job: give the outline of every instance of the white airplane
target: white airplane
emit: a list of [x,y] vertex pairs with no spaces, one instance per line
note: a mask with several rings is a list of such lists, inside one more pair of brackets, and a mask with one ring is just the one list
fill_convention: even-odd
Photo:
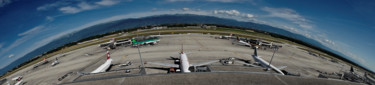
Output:
[[103,47],[111,45],[114,45],[115,41],[116,41],[115,38],[113,38],[109,41],[104,43],[99,44],[99,47]]
[[287,66],[276,67],[271,64],[268,64],[270,63],[264,60],[259,56],[257,54],[257,48],[259,47],[255,46],[254,51],[254,55],[252,55],[252,56],[257,64],[258,64],[263,67],[268,69],[271,68],[277,72],[283,75],[285,75],[280,69],[286,68]]
[[224,39],[231,39],[233,34],[232,33],[228,36],[221,36],[215,38]]
[[11,79],[14,81],[19,81],[24,77],[22,76],[18,76]]
[[56,57],[56,59],[51,65],[51,66],[55,66],[55,65],[59,64],[59,63],[57,59]]
[[[18,81],[13,85],[19,85],[23,82],[22,78],[24,77],[22,76],[18,76],[16,77],[15,77],[11,80],[16,81]],[[9,82],[8,83],[9,85]]]
[[99,67],[95,70],[90,73],[96,73],[105,72],[110,66],[112,61],[114,61],[110,58],[110,54],[108,50],[107,53],[107,58],[106,62]]
[[238,38],[240,37],[237,37],[237,41],[233,41],[232,44],[234,44],[246,46],[251,47],[251,43],[250,45],[249,43],[244,41],[240,39]]
[[240,40],[238,42],[246,46],[250,46],[249,47],[252,45],[244,41]]
[[232,34],[233,36],[232,32],[229,36],[221,36],[218,38],[224,39],[228,39],[232,38]]
[[22,85],[20,84],[24,81],[22,80],[19,81],[13,85]]
[[218,60],[211,61],[205,62],[194,64],[190,64],[187,57],[186,53],[183,52],[183,45],[182,48],[180,55],[180,61],[179,59],[180,64],[179,65],[175,64],[160,63],[156,62],[146,62],[148,63],[158,65],[167,66],[171,67],[180,68],[181,70],[181,72],[186,73],[190,73],[191,71],[190,72],[189,67],[194,66],[194,67],[199,66],[201,66],[209,64],[216,62],[218,62]]

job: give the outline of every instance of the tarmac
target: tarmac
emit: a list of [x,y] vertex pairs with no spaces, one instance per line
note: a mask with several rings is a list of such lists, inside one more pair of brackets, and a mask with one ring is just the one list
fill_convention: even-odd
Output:
[[360,85],[362,84],[345,81],[339,80],[333,80],[314,78],[308,78],[289,76],[285,76],[272,74],[252,73],[225,72],[206,72],[202,73],[184,73],[162,74],[154,74],[138,76],[129,76],[125,77],[111,78],[96,80],[79,81],[65,84],[63,85]]
[[[231,40],[219,39],[215,39],[213,35],[193,34],[182,34],[184,35],[163,36],[159,39],[162,40],[157,45],[140,47],[140,52],[146,68],[146,74],[141,76],[140,77],[139,70],[141,64],[139,54],[137,48],[121,46],[111,51],[110,49],[113,66],[108,70],[110,72],[86,75],[81,75],[78,73],[86,74],[91,72],[105,62],[106,58],[106,50],[95,45],[79,49],[54,56],[46,60],[52,61],[57,57],[58,57],[60,64],[53,66],[49,63],[34,69],[30,67],[17,72],[6,78],[9,79],[19,75],[24,76],[23,80],[27,83],[24,84],[37,85],[66,84],[92,84],[96,85],[109,84],[158,84],[216,84],[223,84],[227,85],[234,84],[262,84],[260,85],[279,84],[293,85],[300,84],[324,84],[335,85],[358,84],[344,81],[316,78],[319,74],[317,70],[330,73],[333,72],[339,72],[342,70],[349,70],[349,66],[343,63],[336,63],[310,55],[305,51],[300,49],[296,46],[280,43],[277,44],[284,45],[276,53],[272,63],[275,66],[289,66],[283,70],[293,73],[297,73],[301,75],[300,77],[286,76],[282,76],[272,71],[265,71],[257,67],[246,67],[239,63],[227,66],[223,66],[219,62],[211,64],[213,72],[209,73],[205,72],[201,73],[179,73],[167,74],[166,67],[149,64],[146,62],[154,62],[169,63],[174,64],[173,60],[168,60],[172,57],[179,58],[178,54],[181,50],[182,44],[184,52],[187,54],[190,63],[196,63],[232,57],[247,60],[254,61],[251,56],[253,53],[253,49],[244,46],[232,45]],[[273,50],[267,49],[269,50],[258,50],[258,55],[262,56],[263,60],[269,61],[272,55]],[[117,66],[129,61],[133,64],[129,66]],[[124,69],[130,69],[131,73],[125,73]],[[68,75],[60,81],[58,79],[65,75]]]

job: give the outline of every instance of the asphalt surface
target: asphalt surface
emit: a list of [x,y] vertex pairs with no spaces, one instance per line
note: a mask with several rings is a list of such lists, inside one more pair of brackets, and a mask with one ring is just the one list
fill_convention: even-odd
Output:
[[[287,84],[293,85],[294,80],[301,82],[296,84],[310,83],[309,79],[314,79],[318,81],[323,81],[317,84],[337,84],[335,83],[323,83],[328,79],[316,79],[319,73],[318,74],[317,70],[330,73],[333,72],[340,72],[340,70],[349,70],[350,67],[342,63],[334,63],[328,60],[319,58],[308,54],[308,52],[299,49],[295,46],[284,44],[280,44],[284,47],[278,50],[272,63],[275,66],[289,66],[283,70],[285,70],[289,72],[301,74],[301,77],[291,77],[291,80],[287,75],[285,81],[283,76],[275,77],[272,71],[264,72],[261,68],[245,67],[241,63],[236,63],[232,66],[221,67],[219,62],[211,64],[214,72],[216,73],[193,73],[191,76],[192,79],[187,79],[190,74],[180,74],[164,75],[168,72],[162,69],[169,68],[167,67],[149,64],[145,64],[146,68],[146,76],[137,76],[139,71],[140,61],[138,49],[136,48],[120,46],[113,50],[110,50],[113,61],[112,64],[114,65],[109,71],[111,72],[88,75],[80,75],[76,73],[89,73],[104,63],[106,58],[105,56],[106,50],[95,45],[79,49],[65,53],[65,56],[57,55],[50,58],[48,60],[52,61],[57,57],[59,57],[60,64],[54,66],[50,66],[51,62],[45,65],[34,69],[31,67],[24,69],[6,78],[9,79],[19,75],[24,76],[24,81],[31,85],[40,85],[63,84],[71,82],[75,82],[78,84],[103,84],[107,82],[106,84],[140,84],[144,79],[153,83],[143,82],[145,84],[160,84],[164,83],[169,84],[175,84],[181,82],[181,84],[206,84],[207,82],[211,83],[217,80],[223,81],[227,80],[233,83],[222,83],[225,84],[261,84],[261,82],[268,84],[282,84],[284,83],[277,79],[281,77]],[[145,62],[154,62],[169,63],[174,64],[173,60],[168,60],[172,57],[178,57],[182,43],[184,46],[184,51],[186,52],[190,63],[197,63],[231,57],[240,59],[253,61],[250,54],[253,54],[253,49],[244,46],[232,45],[232,41],[223,39],[214,39],[215,36],[198,34],[186,34],[182,35],[162,36],[159,44],[152,46],[145,46],[140,48],[144,63]],[[264,60],[269,61],[273,51],[268,49],[266,50],[259,50],[258,53]],[[117,65],[124,64],[131,61],[133,65],[121,67]],[[265,72],[266,74],[263,80],[268,80],[275,81],[275,83],[267,83],[267,81],[261,81]],[[58,79],[70,72],[73,74],[68,74],[65,78],[60,81]],[[124,69],[131,69],[131,73],[124,73]],[[90,81],[84,82],[82,81],[96,79],[97,83]],[[255,78],[260,81],[258,83],[251,78]],[[224,72],[241,72],[239,73],[226,73]],[[159,69],[151,68],[152,67],[160,68]],[[306,80],[301,80],[305,78],[309,78]],[[169,80],[162,78],[170,78]],[[177,80],[173,81],[175,77]],[[120,81],[127,81],[124,83]]]
[[338,80],[333,80],[314,78],[305,78],[289,76],[284,76],[272,74],[252,73],[225,72],[208,72],[204,73],[187,73],[163,74],[146,75],[140,76],[131,76],[115,78],[109,78],[98,80],[94,80],[80,81],[62,84],[65,85],[177,85],[233,85],[361,85],[361,84],[344,81]]

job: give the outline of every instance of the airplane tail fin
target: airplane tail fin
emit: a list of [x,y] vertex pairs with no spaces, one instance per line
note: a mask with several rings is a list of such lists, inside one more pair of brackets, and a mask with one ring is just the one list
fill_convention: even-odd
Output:
[[259,47],[255,46],[254,49],[254,55],[257,56],[257,48]]
[[110,59],[110,54],[108,50],[107,53],[107,60]]
[[181,55],[183,52],[183,43],[181,46]]

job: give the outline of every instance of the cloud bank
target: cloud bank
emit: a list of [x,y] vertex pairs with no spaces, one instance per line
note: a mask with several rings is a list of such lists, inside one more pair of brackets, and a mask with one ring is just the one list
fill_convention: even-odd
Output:
[[95,9],[107,6],[111,6],[120,3],[122,1],[132,1],[130,0],[101,0],[96,2],[78,1],[71,1],[64,0],[60,1],[56,1],[58,2],[43,5],[36,8],[39,11],[46,11],[56,9],[61,12],[67,14],[73,14],[78,13],[84,11]]
[[6,5],[11,3],[13,1],[9,0],[0,0],[0,7],[2,7]]
[[292,22],[299,25],[300,27],[309,29],[313,28],[312,24],[308,23],[312,21],[308,20],[304,17],[298,13],[294,10],[287,8],[279,8],[264,7],[264,8],[260,9],[269,13],[270,14],[266,16],[272,17],[276,17],[284,19]]

